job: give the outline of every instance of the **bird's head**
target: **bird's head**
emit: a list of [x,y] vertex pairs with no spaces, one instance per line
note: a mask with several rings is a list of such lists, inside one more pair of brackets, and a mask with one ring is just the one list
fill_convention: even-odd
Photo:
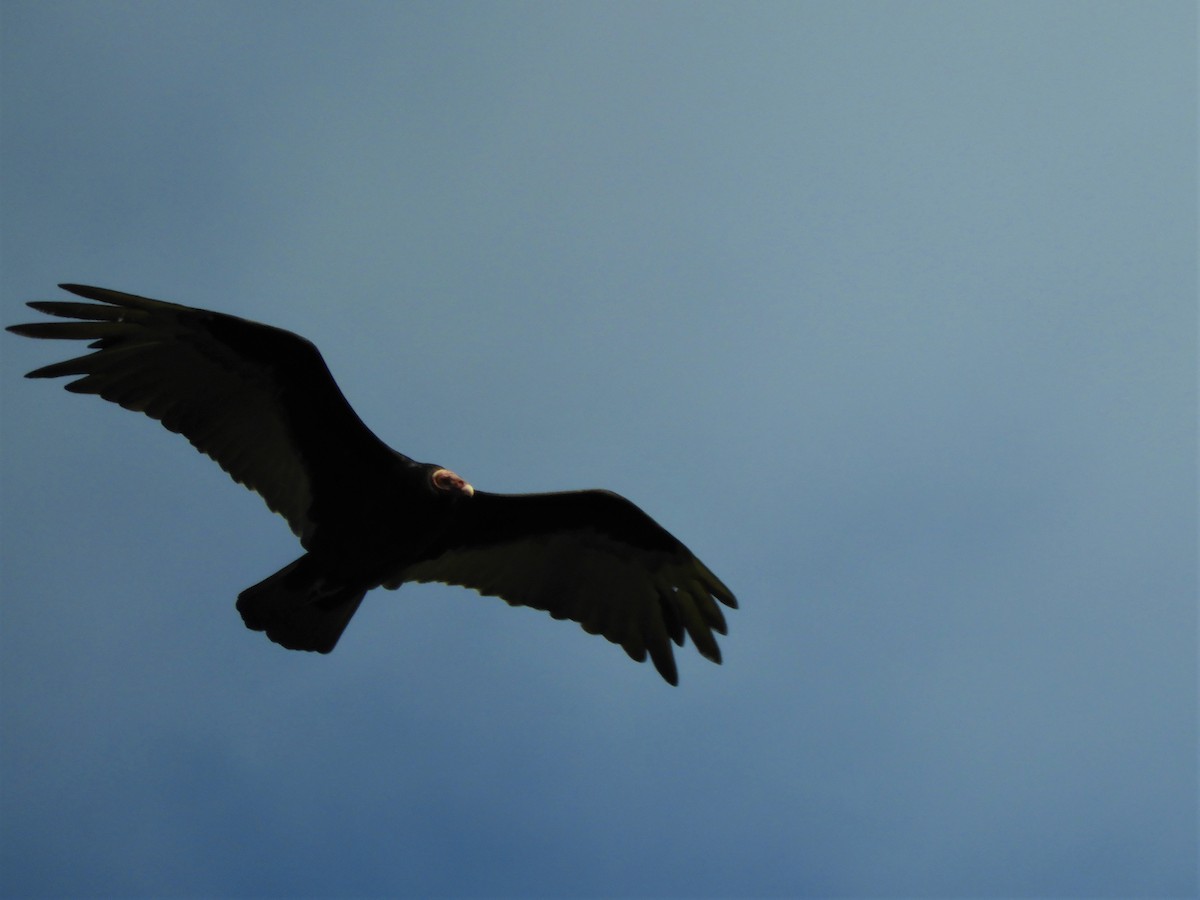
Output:
[[451,470],[444,468],[435,468],[430,475],[431,483],[435,491],[444,493],[453,497],[460,496],[471,497],[474,492],[474,488],[460,476]]

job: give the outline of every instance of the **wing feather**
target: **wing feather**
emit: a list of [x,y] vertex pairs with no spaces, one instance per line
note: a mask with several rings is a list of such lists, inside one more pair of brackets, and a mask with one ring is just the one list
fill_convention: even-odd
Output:
[[428,559],[406,567],[385,585],[393,588],[406,581],[440,582],[472,588],[485,595],[498,596],[510,604],[545,610],[557,619],[569,619],[623,647],[630,657],[641,662],[649,655],[659,672],[671,685],[678,682],[671,642],[682,646],[687,634],[703,656],[719,664],[721,657],[713,632],[726,633],[725,622],[717,603],[736,608],[734,594],[679,541],[628,500],[607,491],[582,491],[552,494],[506,495],[478,492],[464,504],[449,532]]
[[312,532],[314,498],[319,492],[337,493],[375,465],[384,465],[396,455],[370,432],[349,406],[313,343],[290,332],[231,316],[101,288],[64,284],[63,289],[97,303],[70,301],[34,301],[28,306],[54,317],[78,320],[10,326],[9,331],[32,338],[88,341],[89,354],[34,369],[28,378],[80,376],[65,386],[71,392],[96,395],[160,421],[167,429],[183,435],[199,450],[214,459],[236,481],[259,493],[303,540]]

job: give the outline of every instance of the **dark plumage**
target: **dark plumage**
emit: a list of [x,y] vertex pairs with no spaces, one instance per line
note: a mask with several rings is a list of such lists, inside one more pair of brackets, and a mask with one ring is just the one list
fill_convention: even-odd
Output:
[[312,343],[292,333],[239,318],[94,287],[65,284],[61,288],[98,303],[31,301],[31,308],[72,321],[10,326],[8,330],[27,337],[86,340],[93,353],[30,371],[28,378],[76,376],[66,390],[94,394],[149,416],[183,436],[286,519],[307,553],[270,577],[242,592],[236,604],[246,624],[287,648],[330,652],[368,590],[416,581],[456,584],[574,621],[622,646],[635,661],[649,657],[667,682],[678,683],[671,642],[682,646],[686,632],[706,659],[721,662],[713,632],[727,633],[719,603],[736,608],[731,591],[679,541],[624,497],[604,490],[518,495],[479,492],[446,468],[414,461],[386,446],[365,426],[347,402]]

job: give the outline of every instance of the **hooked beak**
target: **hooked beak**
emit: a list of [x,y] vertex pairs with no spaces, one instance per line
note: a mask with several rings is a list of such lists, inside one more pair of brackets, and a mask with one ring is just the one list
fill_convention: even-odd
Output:
[[460,476],[448,469],[442,468],[437,470],[431,475],[433,486],[439,490],[460,494],[470,497],[474,495],[474,488]]

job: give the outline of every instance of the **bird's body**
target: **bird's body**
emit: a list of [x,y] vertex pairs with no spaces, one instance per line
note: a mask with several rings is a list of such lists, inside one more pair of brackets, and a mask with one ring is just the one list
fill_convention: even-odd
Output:
[[12,326],[7,330],[30,337],[87,340],[93,353],[32,371],[28,377],[78,376],[66,389],[96,395],[156,418],[219,463],[234,479],[262,495],[270,508],[284,516],[307,552],[300,558],[238,596],[238,607],[246,624],[288,648],[330,652],[367,591],[414,581],[436,581],[460,585],[572,620],[622,646],[633,659],[651,658],[666,681],[678,681],[670,643],[681,645],[686,632],[706,658],[721,661],[713,633],[727,630],[718,602],[735,608],[734,596],[687,548],[628,500],[605,490],[513,495],[478,492],[449,469],[414,461],[384,444],[360,420],[338,388],[314,344],[290,332],[231,316],[93,287],[62,285],[67,291],[100,303],[41,301],[29,306],[69,321]]

